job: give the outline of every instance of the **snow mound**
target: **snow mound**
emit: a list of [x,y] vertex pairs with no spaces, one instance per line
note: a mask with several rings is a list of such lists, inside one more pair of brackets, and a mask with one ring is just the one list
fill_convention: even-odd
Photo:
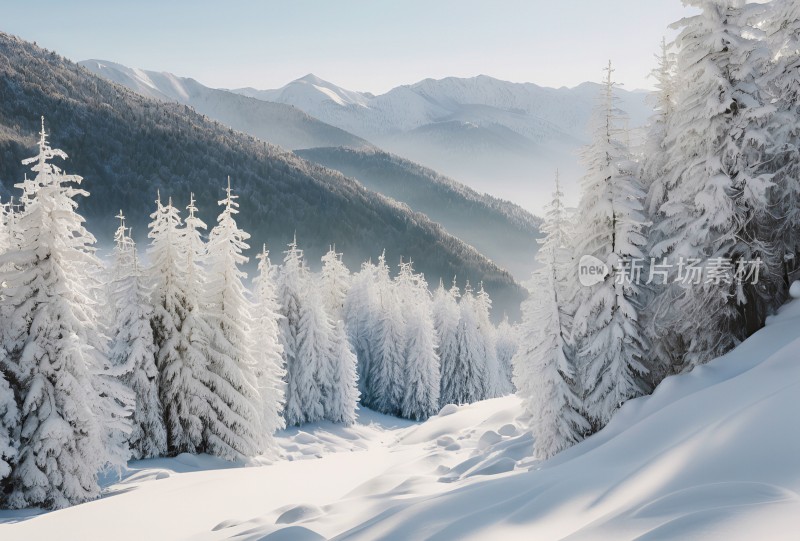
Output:
[[795,415],[800,405],[800,302],[794,300],[776,315],[769,325],[728,354],[685,375],[668,378],[651,396],[628,402],[603,431],[546,462],[531,462],[526,470],[518,460],[516,473],[495,476],[477,484],[464,477],[467,472],[481,472],[495,464],[478,455],[452,470],[464,470],[452,490],[439,495],[404,501],[380,516],[343,532],[339,539],[407,538],[468,539],[795,539],[800,509],[800,436]]

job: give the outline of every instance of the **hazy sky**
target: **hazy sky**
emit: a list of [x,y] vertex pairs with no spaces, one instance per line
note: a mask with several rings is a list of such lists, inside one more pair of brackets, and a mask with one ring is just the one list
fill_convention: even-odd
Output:
[[552,86],[573,86],[587,80],[598,80],[609,57],[617,66],[616,76],[628,89],[652,87],[647,77],[662,34],[671,35],[667,26],[687,13],[680,0],[395,0],[315,1],[195,0],[73,1],[55,0],[1,0],[0,5],[0,30],[34,41],[75,61],[93,58],[109,60],[131,66],[194,77],[208,86],[274,88],[310,72],[346,88],[377,93],[428,77],[489,75],[506,80]]

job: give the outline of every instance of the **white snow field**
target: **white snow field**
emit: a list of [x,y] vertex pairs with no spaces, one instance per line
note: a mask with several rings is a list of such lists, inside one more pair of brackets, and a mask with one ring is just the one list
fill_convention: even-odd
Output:
[[324,423],[284,431],[278,435],[284,457],[262,467],[241,467],[202,455],[133,462],[121,481],[108,481],[101,500],[50,513],[0,511],[0,538],[4,541],[49,539],[114,540],[314,540],[331,538],[364,540],[479,539],[493,540],[608,539],[797,540],[800,533],[800,300],[794,300],[769,320],[768,325],[729,354],[685,375],[667,378],[651,396],[627,402],[603,431],[544,463],[531,458],[532,445],[517,397],[506,397],[462,407],[446,406],[439,415],[420,425],[361,410],[357,424],[350,428]]

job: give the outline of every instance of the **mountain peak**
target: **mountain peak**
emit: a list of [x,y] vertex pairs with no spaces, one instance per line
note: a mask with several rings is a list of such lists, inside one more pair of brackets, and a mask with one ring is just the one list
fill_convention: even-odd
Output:
[[308,83],[316,85],[325,86],[335,86],[312,73],[308,73],[308,74],[302,77],[297,79],[292,82],[301,82]]

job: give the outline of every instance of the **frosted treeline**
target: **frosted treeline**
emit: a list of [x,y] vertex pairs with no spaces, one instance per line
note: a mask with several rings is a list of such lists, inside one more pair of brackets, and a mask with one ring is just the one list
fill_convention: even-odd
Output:
[[[700,12],[673,25],[681,32],[671,44],[663,43],[658,65],[653,74],[657,83],[656,110],[642,147],[631,147],[624,114],[613,98],[613,70],[609,64],[603,92],[597,104],[591,142],[581,156],[586,170],[579,207],[573,216],[565,209],[558,183],[546,216],[538,259],[542,267],[533,275],[532,295],[523,306],[522,343],[514,361],[515,381],[531,415],[537,455],[547,458],[602,428],[625,401],[647,393],[666,376],[684,372],[723,354],[764,325],[766,317],[783,303],[797,274],[800,245],[800,4],[795,0],[774,0],[756,5],[730,0],[684,0]],[[609,271],[604,280],[585,288],[578,283],[579,259],[588,254],[600,260]],[[685,280],[689,268],[710,270],[699,280]],[[631,275],[630,262],[640,260],[639,279],[619,279]],[[758,262],[758,272],[739,273],[746,263]]]
[[157,197],[149,225],[146,257],[142,258],[121,210],[108,265],[95,256],[94,239],[77,210],[76,196],[87,197],[79,176],[65,174],[52,160],[68,158],[64,152],[50,147],[42,119],[38,155],[25,161],[35,174],[16,185],[22,195],[2,208],[0,224],[0,272],[3,286],[0,309],[0,501],[4,507],[63,507],[99,497],[98,472],[129,460],[189,453],[205,453],[231,460],[278,455],[273,433],[286,426],[320,421],[353,424],[359,401],[379,412],[424,421],[446,403],[466,403],[511,392],[510,361],[515,345],[515,330],[506,323],[496,330],[489,320],[491,301],[485,291],[442,287],[432,296],[424,277],[403,260],[394,274],[383,256],[352,275],[334,248],[322,257],[322,271],[311,273],[295,240],[284,253],[281,266],[273,266],[265,245],[259,253],[257,274],[250,287],[244,270],[250,235],[237,225],[239,205],[229,180],[216,222],[210,229],[201,219],[193,196],[183,212],[171,198]]

